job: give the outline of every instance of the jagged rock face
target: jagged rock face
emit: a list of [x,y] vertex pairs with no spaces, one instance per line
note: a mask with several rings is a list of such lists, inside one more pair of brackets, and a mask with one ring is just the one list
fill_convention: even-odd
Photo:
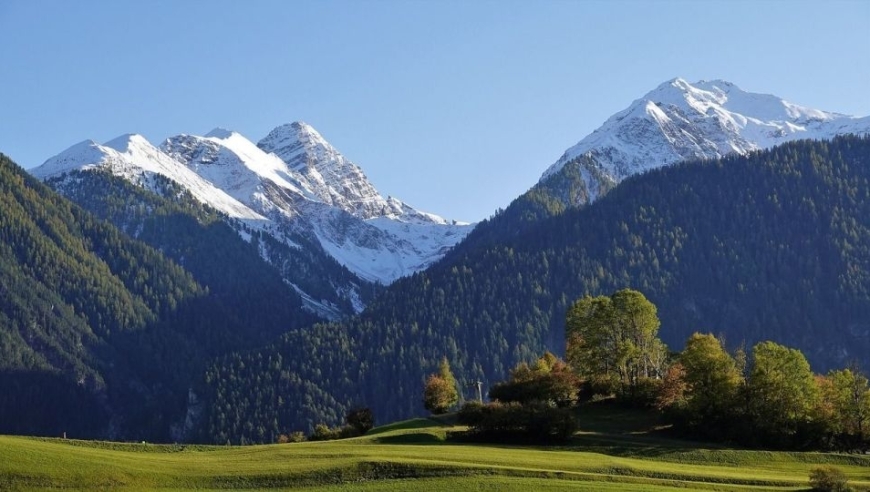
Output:
[[[581,157],[587,178],[586,187],[590,190],[605,189],[631,175],[689,159],[718,158],[731,153],[743,154],[756,150],[768,148],[787,141],[806,138],[823,139],[846,133],[870,133],[870,117],[859,118],[807,108],[790,103],[772,95],[750,93],[725,80],[703,81],[692,84],[678,78],[664,83],[607,120],[601,127],[567,150],[558,161],[545,171],[539,184],[547,183],[552,187],[554,177],[562,174],[565,166]],[[593,199],[599,195],[591,191],[588,196]]]
[[307,181],[313,193],[323,202],[342,209],[361,219],[389,216],[399,217],[403,214],[402,208],[392,201],[383,198],[367,178],[361,169],[331,146],[319,133],[310,126],[301,121],[277,127],[257,143],[258,147],[279,157],[294,171],[300,173]]
[[[204,137],[184,136],[170,138],[163,146],[164,151],[259,213],[301,234],[308,234],[340,263],[364,279],[385,284],[426,267],[441,256],[468,233],[471,225],[450,223],[438,216],[419,211],[397,199],[385,198],[378,193],[359,168],[339,153],[312,128],[304,123],[294,123],[276,128],[257,147],[238,133],[217,129]],[[281,155],[266,151],[275,148]]]

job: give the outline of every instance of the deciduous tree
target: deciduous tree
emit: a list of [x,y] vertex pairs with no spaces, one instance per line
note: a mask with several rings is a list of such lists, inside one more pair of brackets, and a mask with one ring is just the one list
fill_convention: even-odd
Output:
[[667,353],[666,347],[657,336],[660,323],[655,306],[640,292],[624,288],[610,296],[586,297],[579,299],[569,310],[566,317],[567,356],[570,364],[585,378],[603,378],[612,382],[623,397],[632,395],[642,379],[662,377]]
[[747,386],[749,410],[755,429],[766,436],[758,436],[768,440],[765,444],[791,446],[799,445],[801,431],[805,430],[812,419],[812,410],[818,405],[819,391],[809,364],[803,354],[798,350],[788,348],[769,341],[757,344],[753,349],[753,363]]
[[439,366],[439,373],[430,375],[427,380],[424,388],[423,403],[425,408],[433,413],[438,414],[445,413],[455,406],[459,399],[459,394],[455,379],[445,356]]

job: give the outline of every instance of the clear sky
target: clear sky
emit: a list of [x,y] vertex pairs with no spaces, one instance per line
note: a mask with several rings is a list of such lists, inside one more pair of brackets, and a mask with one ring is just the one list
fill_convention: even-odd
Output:
[[203,134],[218,126],[236,130],[256,142],[281,123],[305,120],[364,171],[383,194],[396,196],[419,208],[453,219],[476,221],[486,217],[530,187],[563,152],[631,102],[669,78],[726,79],[747,90],[775,94],[804,106],[862,116],[870,114],[870,1],[447,1],[182,1],[102,1],[0,0],[0,150],[28,169],[85,138],[103,142],[125,133],[140,133],[156,144],[177,133]]

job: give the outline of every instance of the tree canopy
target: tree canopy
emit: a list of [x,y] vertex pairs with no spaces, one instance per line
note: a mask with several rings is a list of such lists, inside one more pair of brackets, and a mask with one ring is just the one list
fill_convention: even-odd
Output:
[[641,379],[658,378],[663,374],[667,350],[657,335],[660,324],[655,306],[640,292],[624,288],[610,296],[584,297],[572,305],[567,314],[566,327],[568,361],[583,375],[601,377],[612,383],[621,394],[634,394]]

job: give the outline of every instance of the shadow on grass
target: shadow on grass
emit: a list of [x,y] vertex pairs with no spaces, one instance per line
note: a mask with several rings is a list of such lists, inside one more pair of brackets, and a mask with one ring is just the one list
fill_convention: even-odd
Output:
[[404,434],[385,436],[374,439],[374,442],[381,444],[412,444],[416,445],[435,444],[443,444],[446,442],[442,438],[436,435],[427,433],[412,433],[408,434]]

